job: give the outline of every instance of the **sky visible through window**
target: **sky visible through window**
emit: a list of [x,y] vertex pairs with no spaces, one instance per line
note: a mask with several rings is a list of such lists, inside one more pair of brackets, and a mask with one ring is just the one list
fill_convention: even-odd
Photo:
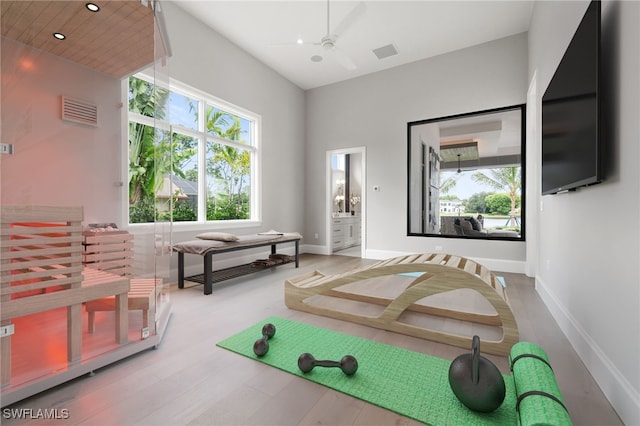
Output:
[[186,97],[180,94],[171,91],[169,99],[169,119],[171,123],[179,125],[192,130],[198,130],[197,117],[198,101]]
[[[198,130],[197,115],[199,104],[197,100],[189,98],[176,92],[171,92],[169,99],[169,119],[172,124],[179,125],[191,130]],[[251,122],[244,118],[240,117],[242,135],[241,139],[245,140],[250,134],[251,126]],[[228,127],[223,127],[223,131],[227,129]]]
[[[492,188],[479,182],[476,182],[470,177],[478,171],[462,171],[456,181],[456,185],[446,194],[441,193],[440,196],[447,195],[455,195],[461,200],[468,200],[472,195],[483,192],[492,193],[497,191]],[[457,175],[457,171],[440,171],[442,182],[441,183],[451,176]]]
[[[191,130],[197,131],[198,127],[197,112],[199,108],[199,101],[172,91],[169,97],[169,121],[174,125],[178,125]],[[250,136],[251,122],[244,118],[240,117],[241,131],[241,140],[245,141],[250,140]],[[182,170],[184,171],[197,169],[198,159],[197,154],[182,163]],[[209,190],[213,192],[217,190],[213,181],[209,181]],[[222,126],[222,131],[225,131],[231,123],[226,126]]]

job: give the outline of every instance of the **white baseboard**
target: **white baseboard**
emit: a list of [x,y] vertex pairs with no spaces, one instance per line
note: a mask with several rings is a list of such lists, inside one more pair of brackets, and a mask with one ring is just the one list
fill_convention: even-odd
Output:
[[[524,273],[526,265],[526,261],[519,261],[485,258],[470,258],[473,260],[488,268],[490,270],[494,272]],[[371,259],[383,260],[399,256],[409,255],[415,253],[392,251],[374,250],[368,249],[366,252],[366,258]]]
[[304,244],[301,249],[301,253],[308,253],[313,254],[328,255],[332,254],[330,249],[326,246],[322,245],[318,245]]
[[410,254],[410,253],[395,251],[380,250],[370,249],[365,249],[365,257],[368,259],[382,260],[405,255]]
[[640,425],[640,395],[583,328],[581,325],[559,301],[540,278],[536,276],[535,288],[549,311],[605,395],[624,423],[630,425]]
[[481,258],[471,258],[475,261],[486,267],[495,273],[500,272],[504,272],[525,274],[526,266],[526,261],[520,261],[499,259]]

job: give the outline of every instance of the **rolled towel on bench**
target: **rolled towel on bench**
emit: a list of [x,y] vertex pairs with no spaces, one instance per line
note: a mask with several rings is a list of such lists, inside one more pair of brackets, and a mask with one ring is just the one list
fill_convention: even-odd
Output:
[[282,261],[270,259],[256,259],[256,260],[252,262],[253,267],[269,267],[282,263]]
[[268,259],[272,260],[277,261],[281,263],[290,262],[294,260],[294,257],[289,255],[276,253],[277,254],[270,254]]
[[547,355],[542,348],[532,342],[518,342],[511,349],[509,359],[515,386],[517,402],[516,406],[521,426],[556,426],[573,425],[559,389]]

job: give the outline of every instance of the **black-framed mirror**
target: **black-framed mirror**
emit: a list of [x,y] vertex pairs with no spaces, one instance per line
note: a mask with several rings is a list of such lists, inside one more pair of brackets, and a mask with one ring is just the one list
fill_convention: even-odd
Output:
[[407,236],[433,236],[451,238],[469,238],[495,240],[525,241],[525,104],[412,122],[407,123],[408,156],[407,207]]

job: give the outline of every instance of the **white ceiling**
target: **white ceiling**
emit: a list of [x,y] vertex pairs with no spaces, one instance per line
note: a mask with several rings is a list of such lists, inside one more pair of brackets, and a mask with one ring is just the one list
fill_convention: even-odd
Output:
[[[372,0],[363,2],[340,0],[330,0],[330,27],[332,34],[346,18],[347,27],[338,37],[336,46],[357,68],[349,70],[339,63],[334,54],[320,46],[306,43],[319,43],[327,32],[327,2],[314,0],[280,1],[261,0],[257,1],[173,0],[182,8],[303,89],[309,89],[356,77],[523,32],[528,30],[534,0],[468,1],[451,0],[445,1],[418,0],[410,1],[390,1]],[[380,60],[371,50],[393,44],[400,53]],[[312,62],[310,58],[315,55],[323,56],[322,62]],[[303,38],[305,45],[296,44],[297,38]]]

